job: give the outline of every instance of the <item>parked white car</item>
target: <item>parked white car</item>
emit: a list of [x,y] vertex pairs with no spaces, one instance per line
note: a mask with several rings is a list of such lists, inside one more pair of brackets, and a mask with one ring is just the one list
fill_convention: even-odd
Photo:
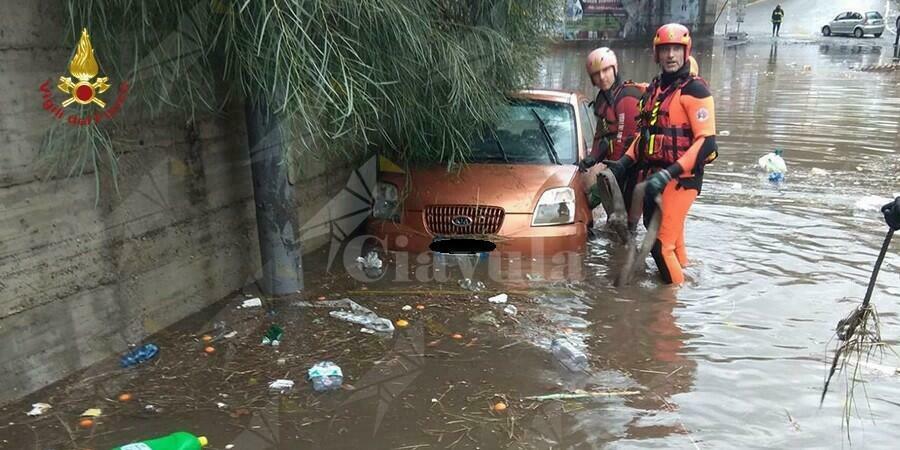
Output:
[[865,34],[870,34],[877,38],[881,36],[885,29],[884,18],[878,11],[869,11],[864,13],[849,11],[840,14],[822,28],[822,33],[825,37],[834,34],[839,34],[852,35],[858,38],[862,38]]

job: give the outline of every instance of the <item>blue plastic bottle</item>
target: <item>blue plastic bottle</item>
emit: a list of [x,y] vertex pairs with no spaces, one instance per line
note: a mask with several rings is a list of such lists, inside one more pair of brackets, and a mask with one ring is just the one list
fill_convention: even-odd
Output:
[[158,354],[159,350],[158,346],[151,344],[146,344],[137,348],[121,357],[120,362],[121,366],[124,368],[130,367],[144,362],[154,357]]

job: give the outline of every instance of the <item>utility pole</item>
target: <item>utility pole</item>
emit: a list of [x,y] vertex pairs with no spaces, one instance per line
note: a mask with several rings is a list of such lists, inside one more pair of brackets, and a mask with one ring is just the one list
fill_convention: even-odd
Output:
[[294,206],[292,186],[288,182],[287,168],[283,160],[284,143],[279,120],[266,102],[264,93],[257,92],[255,98],[248,98],[245,102],[245,113],[253,184],[262,272],[259,282],[262,289],[267,295],[288,295],[303,289],[301,250],[296,234],[296,211]]

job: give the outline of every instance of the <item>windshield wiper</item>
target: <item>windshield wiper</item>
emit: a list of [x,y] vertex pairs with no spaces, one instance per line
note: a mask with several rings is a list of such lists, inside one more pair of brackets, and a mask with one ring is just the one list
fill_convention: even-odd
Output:
[[530,110],[533,115],[538,122],[541,131],[547,145],[548,155],[552,163],[559,165],[561,165],[557,152],[556,152],[554,143],[552,138],[544,122],[533,108],[530,108]]
[[507,163],[509,163],[509,161],[506,153],[499,139],[496,135],[496,134],[492,133],[494,139],[496,143],[496,145],[503,157],[503,160]]

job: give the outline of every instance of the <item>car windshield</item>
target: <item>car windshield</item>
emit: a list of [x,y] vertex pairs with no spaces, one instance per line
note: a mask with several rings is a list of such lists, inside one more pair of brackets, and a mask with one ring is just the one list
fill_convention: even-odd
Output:
[[490,162],[528,164],[555,164],[541,127],[541,120],[551,137],[555,151],[561,164],[572,164],[576,161],[577,149],[577,135],[573,108],[570,104],[550,102],[525,100],[515,100],[508,105],[498,125],[485,131],[474,143],[471,158],[473,162]]
[[876,12],[868,12],[867,14],[867,18],[873,20],[883,19],[880,13]]

